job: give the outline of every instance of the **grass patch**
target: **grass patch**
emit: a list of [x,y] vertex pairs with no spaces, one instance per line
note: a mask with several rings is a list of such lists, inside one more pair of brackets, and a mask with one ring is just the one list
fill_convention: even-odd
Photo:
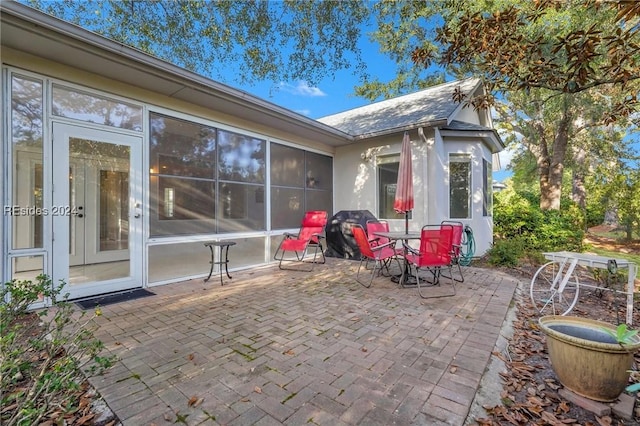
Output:
[[591,247],[589,251],[595,253],[600,256],[620,259],[624,259],[635,263],[636,265],[640,265],[640,254],[623,253],[618,251],[613,251],[599,248],[595,247]]
[[255,350],[251,345],[247,344],[243,344],[241,345],[245,347],[251,352],[256,352],[256,348]]
[[[617,228],[606,231],[595,231],[591,230],[590,233],[591,234],[601,237],[613,239],[619,241],[625,241],[627,236],[627,232],[621,229]],[[633,232],[632,235],[633,238],[640,238],[640,234]]]
[[237,349],[232,348],[232,351],[240,355],[246,359],[246,360],[251,361],[255,360],[255,358],[248,354],[244,353]]

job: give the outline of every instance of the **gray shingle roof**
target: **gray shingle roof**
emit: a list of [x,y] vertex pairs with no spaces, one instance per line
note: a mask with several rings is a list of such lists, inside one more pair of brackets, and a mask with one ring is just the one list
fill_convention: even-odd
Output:
[[434,86],[421,91],[378,102],[336,114],[319,118],[318,121],[329,125],[354,137],[370,135],[388,132],[394,129],[401,130],[418,126],[424,126],[436,122],[448,121],[459,105],[452,99],[454,91],[458,86],[464,93],[470,93],[476,90],[481,84],[480,79],[468,79]]

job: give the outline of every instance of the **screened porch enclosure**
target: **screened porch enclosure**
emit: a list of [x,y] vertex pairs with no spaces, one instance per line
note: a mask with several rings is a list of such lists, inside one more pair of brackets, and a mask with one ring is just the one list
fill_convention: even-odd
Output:
[[[238,241],[232,252],[232,269],[269,263],[272,257],[271,245],[286,230],[296,229],[305,210],[322,209],[332,213],[333,191],[333,157],[243,129],[168,111],[145,109],[143,103],[111,96],[86,88],[66,85],[48,77],[11,69],[7,74],[11,89],[11,155],[6,158],[12,172],[7,191],[12,204],[19,209],[3,216],[10,234],[7,262],[7,279],[21,278],[32,279],[42,272],[62,278],[69,286],[78,287],[131,279],[131,286],[169,282],[207,273],[209,257],[202,242],[221,239]],[[49,212],[66,206],[64,231]],[[54,230],[58,239],[65,232],[65,261],[60,261],[59,243],[54,243]],[[57,139],[47,134],[44,128],[62,129]],[[89,291],[96,294],[113,289],[105,284]],[[64,181],[66,188],[62,197],[52,191]],[[134,273],[134,269],[144,267],[144,273]],[[22,215],[19,208],[30,209]]]

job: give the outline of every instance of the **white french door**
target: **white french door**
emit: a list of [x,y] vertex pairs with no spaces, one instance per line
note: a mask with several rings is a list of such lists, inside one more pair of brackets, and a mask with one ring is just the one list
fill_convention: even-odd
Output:
[[53,223],[53,271],[54,282],[64,281],[71,299],[84,297],[142,286],[142,223],[141,214],[142,162],[141,157],[142,137],[66,124],[53,123],[53,190],[52,203],[49,210]]

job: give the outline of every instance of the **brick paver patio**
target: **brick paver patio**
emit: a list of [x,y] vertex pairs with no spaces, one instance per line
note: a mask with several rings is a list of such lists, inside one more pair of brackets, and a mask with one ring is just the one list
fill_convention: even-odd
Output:
[[458,283],[456,297],[422,300],[415,289],[402,289],[385,277],[377,277],[369,290],[354,281],[356,262],[329,258],[326,265],[319,265],[312,273],[279,271],[277,266],[238,272],[221,287],[218,281],[195,280],[150,288],[157,295],[103,307],[97,337],[121,360],[104,375],[90,380],[124,425],[203,424],[242,425],[415,425],[464,424],[518,284],[516,280],[499,272],[473,268],[466,269],[464,283]]

